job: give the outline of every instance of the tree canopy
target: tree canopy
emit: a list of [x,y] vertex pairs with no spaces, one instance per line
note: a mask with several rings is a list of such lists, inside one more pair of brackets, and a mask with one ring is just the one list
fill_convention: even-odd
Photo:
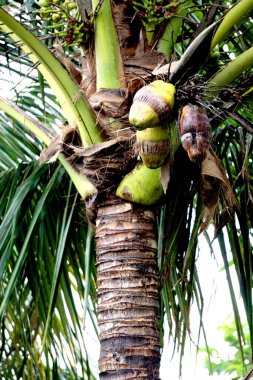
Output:
[[[201,313],[204,303],[196,265],[198,232],[202,229],[210,245],[214,237],[219,241],[232,301],[239,346],[243,352],[244,331],[233,287],[228,258],[228,246],[231,250],[249,327],[250,347],[253,348],[252,274],[253,208],[252,188],[253,76],[252,72],[253,6],[250,1],[222,1],[190,0],[167,2],[161,0],[115,1],[113,13],[107,12],[107,25],[116,25],[117,33],[112,36],[112,46],[103,46],[103,26],[98,27],[99,13],[108,0],[91,3],[87,1],[7,1],[1,0],[0,19],[1,90],[0,107],[4,112],[0,113],[0,277],[1,284],[0,309],[2,342],[0,346],[1,378],[24,378],[69,379],[94,378],[84,327],[86,321],[97,333],[96,314],[97,307],[95,253],[91,227],[88,221],[94,216],[85,214],[83,206],[93,200],[96,190],[89,176],[93,163],[87,158],[86,177],[77,173],[70,164],[69,158],[73,153],[72,146],[85,147],[103,142],[96,121],[96,107],[103,123],[104,117],[103,110],[110,111],[110,105],[105,104],[104,98],[94,97],[95,63],[104,62],[106,72],[101,74],[99,88],[105,88],[107,80],[125,89],[125,102],[131,103],[135,91],[152,78],[173,82],[176,88],[176,106],[171,124],[172,166],[166,193],[156,206],[158,233],[158,261],[161,278],[161,337],[165,319],[168,323],[172,342],[183,351],[186,336],[190,329],[189,318],[192,301],[196,302]],[[180,142],[179,133],[176,128],[179,109],[192,101],[205,109],[212,126],[212,150],[217,158],[216,175],[190,161]],[[92,174],[102,195],[115,178],[115,168],[108,166],[112,173],[107,182],[100,183],[102,170],[99,166]],[[58,136],[62,137],[61,146],[50,152],[51,163],[40,165],[42,150],[54,140],[59,144]],[[18,76],[10,101],[4,100],[4,90],[8,81],[8,73]],[[108,136],[115,138],[115,122],[124,123],[127,118],[110,116]],[[117,169],[121,178],[136,164],[135,158]],[[209,235],[205,228],[212,219],[215,225],[215,237]],[[65,125],[75,128],[76,120],[80,135],[68,134]],[[225,170],[230,186],[221,174],[217,174],[217,167]],[[117,94],[111,91],[113,101],[119,106]],[[107,60],[115,65],[109,72],[106,64]],[[121,50],[117,50],[117,34],[120,42]],[[108,163],[108,155],[103,162],[103,169]],[[79,158],[74,151],[77,168]],[[119,73],[124,65],[124,77]],[[55,161],[54,153],[60,160]]]

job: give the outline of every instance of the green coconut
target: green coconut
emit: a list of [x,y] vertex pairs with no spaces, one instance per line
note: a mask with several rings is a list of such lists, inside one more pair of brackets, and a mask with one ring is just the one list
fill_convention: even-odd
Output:
[[37,4],[41,7],[48,7],[50,4],[49,0],[39,0]]
[[116,195],[121,198],[127,200],[144,205],[150,205],[154,204],[159,201],[163,193],[163,189],[160,180],[160,168],[156,169],[150,169],[144,165],[145,164],[140,163],[129,173],[123,178],[118,187],[116,191]]

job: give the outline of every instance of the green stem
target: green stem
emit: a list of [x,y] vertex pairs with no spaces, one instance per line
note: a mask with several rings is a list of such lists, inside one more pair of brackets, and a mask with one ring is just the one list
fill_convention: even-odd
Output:
[[91,265],[92,245],[92,241],[93,233],[92,229],[90,225],[88,225],[87,232],[86,240],[85,255],[85,281],[86,283],[84,295],[84,316],[83,314],[84,324],[85,324],[86,319],[86,315],[89,305],[89,299],[91,280]]
[[110,0],[103,0],[101,7],[98,0],[93,0],[93,10],[95,10],[96,6],[100,7],[95,18],[95,41],[96,63],[97,85],[97,90],[104,88],[121,88],[125,87],[124,74],[124,70],[121,55],[118,38],[113,18]]
[[245,70],[249,68],[253,65],[253,47],[252,47],[246,51],[239,56],[234,60],[229,63],[225,68],[220,71],[213,77],[207,82],[207,87],[208,87],[206,91],[207,95],[216,96],[218,95],[225,85],[229,85],[231,83]]
[[[146,22],[143,20],[142,22],[145,28],[145,32],[147,40],[149,45],[151,45],[153,39],[154,33],[156,27],[156,23],[154,22]],[[145,10],[145,7],[144,8]]]
[[180,33],[180,29],[181,29],[184,17],[187,15],[188,9],[191,5],[191,1],[183,1],[183,3],[179,5],[177,11],[175,12],[175,16],[172,17],[168,23],[162,36],[160,40],[159,41],[157,51],[165,54],[168,62],[170,61],[171,55],[173,51],[174,46],[176,42],[177,37]]
[[232,7],[224,17],[224,18],[217,30],[213,38],[211,46],[211,50],[221,41],[225,38],[231,28],[235,26],[248,11],[253,8],[253,1],[251,0],[240,0],[236,5]]
[[25,53],[29,55],[29,57],[33,63],[38,64],[38,69],[43,75],[54,92],[61,105],[63,111],[70,126],[74,127],[78,127],[81,137],[83,146],[85,147],[93,143],[98,143],[102,141],[99,130],[96,125],[96,118],[87,101],[81,94],[77,85],[72,79],[67,71],[44,44],[40,41],[30,32],[10,15],[1,8],[0,9],[0,22],[2,22],[0,29],[5,33],[10,33],[9,37],[18,44]]
[[62,153],[60,153],[58,157],[59,160],[63,166],[70,177],[81,197],[88,203],[93,201],[96,197],[98,192],[95,186],[89,180],[86,176],[77,172],[70,164]]
[[[0,97],[0,107],[4,112],[23,125],[35,135],[39,138],[48,146],[51,142],[54,135],[48,128],[48,127],[41,123],[35,118],[31,116],[26,114],[23,110],[19,109],[16,105]],[[61,152],[58,157],[59,160],[69,175],[75,186],[77,190],[80,194],[83,199],[88,201],[96,197],[97,193],[96,187],[89,181],[87,177],[77,172],[70,164]]]

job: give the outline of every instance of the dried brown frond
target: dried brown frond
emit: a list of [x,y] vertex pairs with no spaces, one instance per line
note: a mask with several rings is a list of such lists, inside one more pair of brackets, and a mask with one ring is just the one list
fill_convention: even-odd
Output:
[[75,146],[81,146],[81,140],[79,135],[76,129],[75,128],[71,128],[67,125],[63,125],[61,135],[58,135],[53,138],[51,144],[41,152],[39,160],[40,164],[41,165],[47,163],[54,162],[56,161],[59,154],[59,153],[64,152],[65,155],[68,156],[72,154],[70,147]]
[[108,118],[112,117],[113,118],[119,118],[124,116],[128,111],[128,104],[125,102],[127,95],[126,91],[122,89],[102,89],[92,95],[89,99],[92,106],[95,111],[101,116],[101,114]]
[[59,41],[57,45],[54,48],[53,52],[55,56],[67,70],[72,78],[79,86],[82,80],[82,73],[80,69],[72,62],[71,58],[67,57],[64,53],[63,46],[62,48],[62,43]]
[[217,236],[218,232],[222,229],[229,220],[234,212],[238,207],[238,203],[230,183],[226,176],[224,169],[220,161],[213,151],[211,150],[207,152],[207,158],[201,163],[201,177],[202,175],[200,195],[204,204],[204,209],[202,213],[202,223],[200,229],[200,233],[205,230],[217,211],[217,207],[220,199],[223,198],[225,206],[221,213],[216,217],[216,230],[215,235]]

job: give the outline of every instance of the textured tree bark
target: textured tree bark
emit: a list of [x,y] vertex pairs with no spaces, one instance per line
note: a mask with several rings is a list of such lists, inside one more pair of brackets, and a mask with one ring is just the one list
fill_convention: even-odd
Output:
[[100,339],[101,347],[99,363],[100,380],[136,380],[141,379],[158,380],[160,363],[159,320],[160,313],[159,290],[159,281],[157,263],[157,245],[155,216],[150,209],[116,199],[108,199],[98,210],[96,226],[97,276],[98,292],[98,320],[100,331]]

